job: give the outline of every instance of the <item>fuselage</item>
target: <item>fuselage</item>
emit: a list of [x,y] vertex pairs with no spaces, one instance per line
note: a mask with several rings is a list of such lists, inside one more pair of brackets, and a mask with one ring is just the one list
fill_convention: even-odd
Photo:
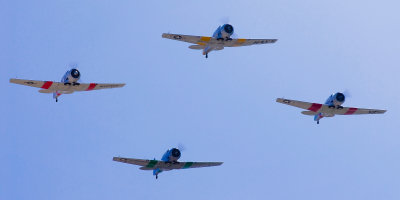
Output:
[[[214,32],[212,36],[214,38],[218,40],[231,40],[231,36],[234,32],[234,29],[232,25],[228,24],[224,24],[224,25],[218,27]],[[207,55],[210,52],[214,50],[222,50],[223,48],[223,46],[218,46],[218,44],[211,44],[213,45],[208,45],[204,48],[203,53],[203,55]]]
[[[63,85],[71,85],[71,84],[75,85],[79,84],[78,82],[80,78],[80,73],[77,69],[73,68],[74,69],[69,70],[65,73],[61,79],[61,82],[65,84]],[[65,94],[65,92],[60,91],[56,91],[53,93],[53,97],[57,102],[58,97],[62,94]],[[67,93],[71,93],[73,92],[69,92]]]
[[[176,148],[172,148],[172,149],[167,150],[163,155],[161,159],[161,160],[165,162],[169,162],[173,163],[174,162],[178,162],[179,157],[180,159],[181,154],[180,150]],[[158,168],[153,170],[153,175],[157,176],[157,175],[163,171],[167,171],[166,169],[162,169]]]
[[[345,101],[345,95],[342,93],[338,92],[329,96],[327,100],[325,101],[325,105],[326,105],[332,108],[341,108],[341,106]],[[314,118],[315,121],[320,122],[318,121],[324,117],[331,117],[335,116],[333,114],[325,113],[319,113],[315,115]]]

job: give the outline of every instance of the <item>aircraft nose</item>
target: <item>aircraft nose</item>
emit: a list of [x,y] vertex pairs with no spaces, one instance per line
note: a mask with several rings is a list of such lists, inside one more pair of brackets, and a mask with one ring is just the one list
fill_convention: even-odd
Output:
[[225,24],[224,27],[224,31],[227,33],[232,34],[234,30],[232,25],[228,24]]
[[340,102],[344,102],[345,98],[345,95],[342,93],[337,93],[336,96],[336,100]]
[[74,78],[78,78],[80,76],[80,72],[76,69],[72,69],[71,72],[72,77]]
[[178,149],[174,148],[173,148],[171,153],[173,157],[178,158],[181,156],[181,153]]

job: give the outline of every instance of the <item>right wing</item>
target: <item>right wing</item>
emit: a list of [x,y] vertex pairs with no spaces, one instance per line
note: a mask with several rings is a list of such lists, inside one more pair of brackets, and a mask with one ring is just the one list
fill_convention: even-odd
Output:
[[222,164],[222,162],[167,162],[156,160],[132,159],[134,158],[113,157],[113,161],[121,162],[131,164],[142,166],[140,169],[145,170],[150,170],[159,168],[160,169],[165,169],[169,170],[174,169],[179,169],[196,168],[205,167],[218,166]]
[[[386,112],[386,110],[371,109],[359,108],[348,107],[338,108],[330,108],[328,105],[322,104],[305,102],[280,98],[279,98],[275,101],[281,103],[300,108],[311,111],[315,113],[323,113],[340,115],[344,115],[365,114],[382,114]],[[309,114],[311,113],[306,113]]]
[[43,93],[50,93],[56,91],[86,91],[103,89],[124,87],[123,86],[126,84],[108,84],[88,83],[90,84],[85,83],[81,83],[78,85],[65,85],[65,84],[61,82],[45,81],[29,80],[19,79],[10,79],[10,83],[12,83],[44,89],[47,91],[39,90]]

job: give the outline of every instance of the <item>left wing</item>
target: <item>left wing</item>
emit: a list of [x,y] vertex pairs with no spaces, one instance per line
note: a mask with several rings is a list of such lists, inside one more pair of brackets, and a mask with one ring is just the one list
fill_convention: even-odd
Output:
[[[86,91],[103,89],[116,88],[122,87],[125,85],[124,83],[120,84],[109,84],[89,83],[90,84],[85,83],[81,83],[78,85],[65,85],[65,84],[61,82],[45,81],[27,80],[21,79],[10,79],[10,83],[12,83],[29,86],[39,88],[41,88],[48,91],[48,92],[55,91]],[[46,91],[42,91],[43,94]]]
[[336,108],[330,108],[328,105],[322,104],[305,102],[280,98],[279,98],[275,100],[277,102],[285,104],[304,109],[317,113],[325,113],[339,115],[344,115],[365,114],[382,114],[386,112],[386,110],[371,109],[357,108],[350,107]]
[[276,39],[242,39],[222,40],[217,40],[217,39],[213,37],[197,36],[185,35],[175,34],[171,34],[163,33],[162,36],[164,38],[176,40],[186,42],[203,46],[210,44],[219,45],[219,46],[228,47],[232,47],[247,46],[257,44],[263,44],[274,43],[278,40]]
[[274,43],[278,40],[276,39],[233,39],[229,41],[224,41],[224,47],[234,47],[247,46],[259,44],[265,44]]
[[222,162],[167,162],[156,160],[132,159],[134,158],[113,157],[113,161],[121,162],[131,164],[142,166],[140,169],[144,170],[148,170],[157,169],[157,168],[170,170],[173,169],[177,169],[196,168],[205,167],[218,166],[224,163]]

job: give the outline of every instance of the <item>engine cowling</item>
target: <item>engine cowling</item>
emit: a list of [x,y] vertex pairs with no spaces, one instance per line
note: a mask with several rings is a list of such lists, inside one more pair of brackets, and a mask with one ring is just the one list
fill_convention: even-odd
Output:
[[229,34],[233,34],[234,30],[233,26],[229,24],[225,24],[223,30],[224,32]]
[[67,72],[62,80],[63,81],[71,83],[73,83],[77,82],[80,78],[80,73],[77,69],[73,68],[75,69],[72,69]]
[[342,93],[336,93],[335,95],[335,99],[339,102],[344,102],[345,100],[345,95]]
[[336,106],[338,106],[344,103],[345,101],[345,95],[342,93],[339,92],[337,93],[333,96],[333,104]]
[[71,69],[70,74],[71,77],[77,79],[81,78],[80,77],[80,72],[76,69]]
[[179,149],[175,148],[174,148],[170,150],[169,160],[172,161],[176,161],[181,157],[181,153]]
[[221,37],[224,38],[231,38],[229,37],[233,34],[234,30],[233,26],[229,24],[224,24],[221,31]]

